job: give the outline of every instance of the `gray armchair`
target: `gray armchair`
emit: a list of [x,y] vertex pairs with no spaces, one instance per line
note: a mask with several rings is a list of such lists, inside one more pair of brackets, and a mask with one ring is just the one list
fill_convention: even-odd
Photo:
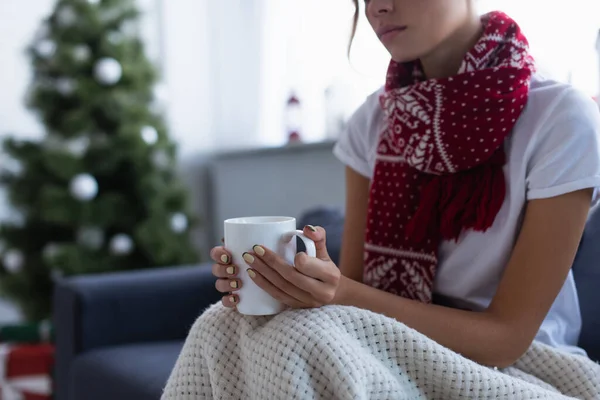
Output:
[[583,347],[594,360],[600,361],[600,210],[597,206],[590,214],[577,254],[573,267],[580,304],[583,325],[580,337],[580,346]]
[[190,327],[204,309],[220,299],[220,295],[215,289],[210,265],[196,266],[125,272],[72,278],[56,283],[54,303],[54,321],[56,325],[56,365],[55,372],[56,400],[126,400],[159,400],[162,389],[178,355]]

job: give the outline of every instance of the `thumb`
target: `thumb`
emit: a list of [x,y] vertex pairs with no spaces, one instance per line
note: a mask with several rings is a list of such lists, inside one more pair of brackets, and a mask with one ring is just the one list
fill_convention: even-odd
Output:
[[331,260],[327,251],[326,242],[326,232],[324,228],[316,226],[308,225],[304,227],[303,232],[305,236],[314,241],[316,249],[316,258],[320,259],[324,261],[331,261]]

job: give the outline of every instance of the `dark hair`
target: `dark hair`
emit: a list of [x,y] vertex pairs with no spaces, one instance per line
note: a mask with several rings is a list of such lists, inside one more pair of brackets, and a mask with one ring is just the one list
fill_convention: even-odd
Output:
[[354,5],[355,7],[355,11],[353,19],[353,23],[349,42],[347,52],[348,57],[350,57],[350,54],[353,41],[354,38],[356,33],[359,17],[359,4],[358,0],[353,0]]

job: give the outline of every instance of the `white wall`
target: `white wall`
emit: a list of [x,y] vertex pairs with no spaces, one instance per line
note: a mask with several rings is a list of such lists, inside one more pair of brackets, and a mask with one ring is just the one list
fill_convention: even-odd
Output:
[[[151,0],[162,4],[162,21],[157,21],[164,34],[162,38],[163,51],[161,61],[164,73],[164,82],[168,90],[170,126],[173,138],[179,142],[181,156],[185,159],[220,148],[256,147],[261,104],[258,100],[262,79],[260,67],[262,26],[265,4],[263,0],[225,0],[221,1],[195,0]],[[153,10],[148,9],[150,16]]]
[[208,15],[208,5],[207,1],[187,0],[162,0],[162,9],[162,22],[157,20],[159,29],[155,26],[155,31],[163,33],[160,66],[163,71],[164,84],[167,89],[167,93],[170,129],[174,139],[178,141],[181,154],[185,157],[198,151],[204,151],[214,148],[215,137],[212,133],[212,125],[214,110],[210,89],[211,60],[209,56],[210,50],[210,19]]
[[29,137],[38,137],[42,129],[32,114],[23,107],[23,100],[31,75],[31,71],[24,52],[24,46],[31,40],[40,20],[52,10],[53,0],[36,0],[10,1],[2,0],[0,4],[0,89],[0,134],[13,133]]
[[[307,115],[304,134],[307,140],[317,140],[324,136],[325,106],[323,93],[329,85],[334,84],[343,91],[344,107],[351,110],[360,104],[366,95],[382,85],[389,60],[389,55],[375,36],[362,12],[349,63],[346,51],[353,8],[351,0],[262,0],[268,5],[264,30],[265,50],[263,54],[263,73],[266,78],[261,93],[263,105],[261,119],[260,140],[265,143],[280,144],[284,139],[283,125],[281,110],[290,90],[297,87]],[[600,24],[600,0],[479,0],[480,11],[485,12],[495,9],[503,10],[517,20],[530,40],[533,53],[546,71],[559,80],[568,81],[591,96],[600,93],[598,70],[598,60],[594,45]]]
[[351,0],[264,0],[268,5],[263,29],[264,45],[262,64],[263,84],[261,98],[263,104],[259,134],[262,143],[278,145],[286,141],[285,122],[282,112],[288,97],[293,90],[300,98],[304,115],[302,138],[307,141],[320,141],[327,135],[325,90],[332,85],[336,91],[336,106],[345,109],[348,115],[363,102],[367,94],[375,90],[382,84],[389,57],[376,39],[361,35],[356,38],[350,63],[347,56],[347,45],[350,37],[353,9]]

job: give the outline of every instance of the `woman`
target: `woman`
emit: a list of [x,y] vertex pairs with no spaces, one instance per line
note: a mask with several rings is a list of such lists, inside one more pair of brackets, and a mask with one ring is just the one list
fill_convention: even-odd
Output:
[[[600,119],[596,103],[569,87],[537,74],[526,40],[513,20],[499,12],[480,18],[470,0],[365,0],[367,20],[392,57],[385,87],[368,98],[351,119],[347,131],[335,148],[335,154],[347,167],[346,221],[339,269],[328,257],[323,228],[306,227],[303,232],[317,243],[317,258],[297,255],[295,271],[268,249],[257,246],[245,257],[248,265],[230,265],[226,248],[212,249],[218,291],[229,293],[239,271],[246,269],[260,287],[292,308],[309,308],[332,304],[356,306],[392,317],[454,351],[483,365],[504,367],[514,364],[535,340],[570,352],[585,354],[576,346],[581,324],[576,289],[570,270],[596,188],[600,183]],[[223,297],[223,305],[233,308],[238,300],[234,292]]]

